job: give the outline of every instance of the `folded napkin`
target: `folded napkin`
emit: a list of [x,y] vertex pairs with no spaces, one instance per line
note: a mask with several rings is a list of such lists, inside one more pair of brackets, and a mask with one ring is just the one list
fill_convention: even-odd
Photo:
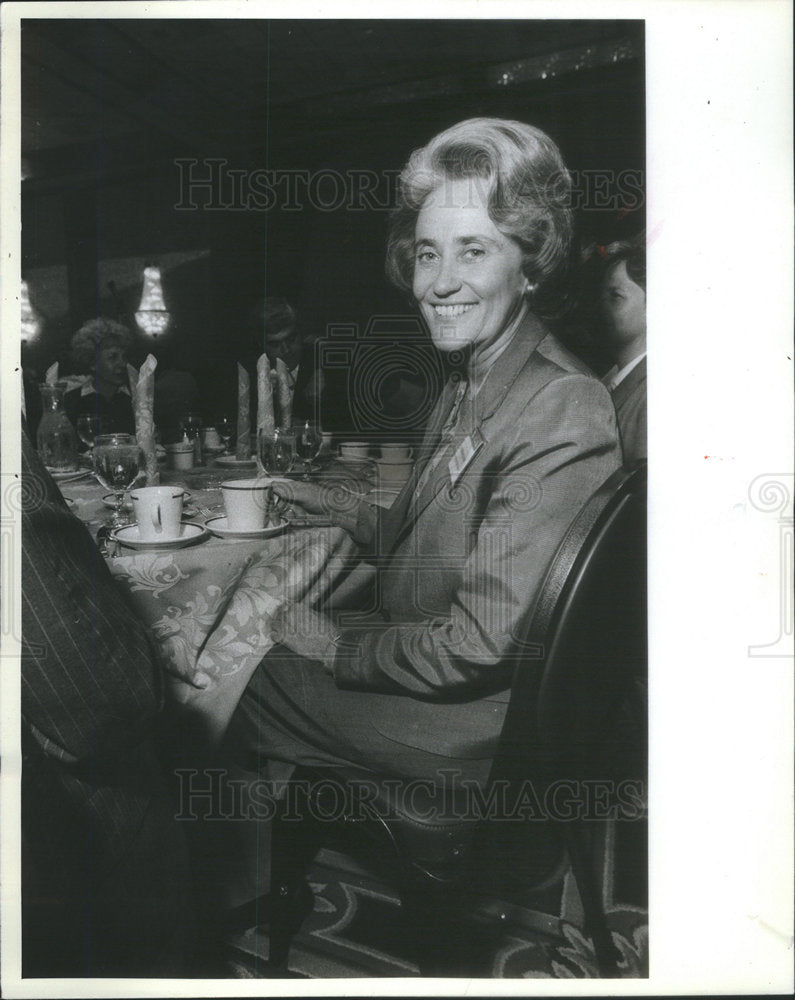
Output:
[[128,381],[130,394],[133,399],[135,398],[135,393],[139,375],[138,370],[133,366],[128,363],[126,367],[127,369]]
[[272,372],[267,355],[263,353],[257,363],[257,388],[258,398],[257,421],[257,429],[263,429],[266,434],[272,435],[276,427],[274,414]]
[[238,363],[238,408],[237,431],[236,458],[240,460],[248,460],[251,455],[250,412],[250,382],[248,373],[243,366]]
[[137,441],[144,454],[147,486],[159,485],[160,477],[155,442],[153,409],[154,403],[154,374],[157,362],[154,356],[149,354],[141,366],[133,392],[133,403]]
[[293,392],[294,387],[292,378],[283,359],[278,357],[276,364],[276,372],[277,392],[280,411],[280,426],[285,429],[289,429],[292,422]]
[[58,382],[59,362],[55,361],[46,371],[44,381],[46,385],[54,385]]

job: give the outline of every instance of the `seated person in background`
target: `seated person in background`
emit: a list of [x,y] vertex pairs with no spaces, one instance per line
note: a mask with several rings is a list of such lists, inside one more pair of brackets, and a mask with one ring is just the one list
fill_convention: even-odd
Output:
[[82,413],[100,417],[102,422],[101,433],[122,432],[135,434],[135,421],[126,368],[127,354],[132,343],[132,335],[127,327],[111,319],[100,317],[85,323],[71,339],[71,350],[76,371],[88,375],[83,384],[67,392],[64,398],[65,411],[74,426]]
[[181,436],[181,428],[189,413],[199,409],[199,388],[192,373],[176,367],[173,348],[169,345],[158,345],[153,351],[157,361],[157,367],[155,371],[154,399],[154,420],[165,441],[179,440]]
[[303,338],[298,329],[298,319],[296,311],[284,298],[272,296],[259,301],[252,311],[252,324],[257,357],[265,350],[273,369],[278,359],[283,360],[294,388],[292,417],[294,421],[312,420],[330,431],[345,426],[347,395],[340,384],[344,381],[336,372],[328,374],[318,367],[315,352],[315,341]]
[[270,296],[258,303],[253,312],[256,349],[260,353],[264,350],[273,369],[280,358],[284,363],[294,391],[293,402],[293,418],[319,420],[319,402],[324,386],[323,372],[315,369],[311,343],[306,345],[297,329],[297,313],[285,298]]
[[154,751],[154,731],[163,696],[161,670],[153,640],[124,601],[85,526],[72,515],[23,430],[22,439],[22,654],[21,659],[22,771],[22,976],[97,977],[186,975],[194,922],[188,884],[187,848]]
[[613,243],[607,248],[606,267],[601,290],[601,307],[605,325],[605,333],[608,349],[615,364],[602,379],[612,396],[617,416],[625,464],[647,459],[646,364],[646,259],[643,238],[634,241]]

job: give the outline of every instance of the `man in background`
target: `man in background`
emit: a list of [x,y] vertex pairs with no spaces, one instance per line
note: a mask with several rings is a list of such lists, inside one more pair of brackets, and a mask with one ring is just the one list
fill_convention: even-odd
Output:
[[614,365],[602,379],[611,394],[616,411],[625,464],[647,459],[646,348],[646,254],[642,237],[632,241],[614,243],[607,247],[605,272],[600,297],[607,346]]

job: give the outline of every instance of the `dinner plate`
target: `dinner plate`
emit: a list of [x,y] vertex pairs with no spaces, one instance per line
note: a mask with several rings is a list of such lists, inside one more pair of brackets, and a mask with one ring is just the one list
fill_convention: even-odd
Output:
[[188,547],[206,539],[210,536],[203,525],[191,522],[182,522],[180,534],[178,537],[153,541],[140,540],[138,524],[134,524],[122,527],[112,532],[110,537],[116,540],[125,547],[141,550],[174,549]]
[[222,467],[239,468],[253,468],[256,464],[256,460],[255,455],[248,459],[239,459],[233,455],[220,455],[214,459],[215,464]]
[[53,479],[57,482],[67,482],[79,479],[88,476],[92,474],[91,470],[87,469],[82,469],[74,471],[65,471],[49,469],[48,470]]
[[251,531],[243,531],[230,529],[227,525],[227,516],[209,518],[205,523],[207,529],[217,536],[222,538],[255,539],[267,538],[275,535],[283,531],[288,522],[282,519],[275,525],[270,525],[262,529]]

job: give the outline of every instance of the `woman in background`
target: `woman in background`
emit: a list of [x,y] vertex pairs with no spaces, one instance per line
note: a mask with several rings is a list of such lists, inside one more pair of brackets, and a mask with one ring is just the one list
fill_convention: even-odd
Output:
[[83,384],[66,393],[64,400],[65,410],[74,427],[82,414],[100,417],[102,433],[135,433],[133,406],[128,386],[127,355],[133,340],[132,335],[127,327],[109,318],[99,317],[84,324],[71,339],[72,356],[76,371],[87,376]]

